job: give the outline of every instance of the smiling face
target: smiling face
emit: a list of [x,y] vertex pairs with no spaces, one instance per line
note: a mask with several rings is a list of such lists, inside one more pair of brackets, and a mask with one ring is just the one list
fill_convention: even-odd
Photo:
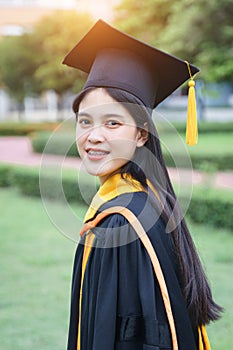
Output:
[[147,139],[147,135],[146,131],[138,128],[132,116],[122,104],[116,101],[102,88],[97,88],[87,93],[84,97],[80,104],[77,118],[76,137],[79,153],[87,172],[100,178],[101,184],[112,174],[120,170],[120,168],[133,158],[136,148],[143,146]]

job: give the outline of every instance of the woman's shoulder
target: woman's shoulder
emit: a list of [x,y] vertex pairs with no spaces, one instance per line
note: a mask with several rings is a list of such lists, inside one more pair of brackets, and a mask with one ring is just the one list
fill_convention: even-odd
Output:
[[[156,198],[152,201],[148,194],[143,191],[138,191],[140,192],[126,193],[122,194],[115,198],[103,204],[100,208],[98,213],[102,213],[107,209],[115,207],[121,207],[126,208],[135,215],[146,231],[155,226],[160,227],[164,227],[163,221],[161,218],[162,208],[158,201]],[[116,210],[117,211],[108,216],[108,217],[104,222],[113,224],[115,220],[117,226],[124,225],[128,221],[121,212]]]

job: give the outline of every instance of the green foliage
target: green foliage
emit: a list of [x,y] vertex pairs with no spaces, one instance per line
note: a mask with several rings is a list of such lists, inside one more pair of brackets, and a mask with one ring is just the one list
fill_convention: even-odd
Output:
[[37,52],[40,53],[40,64],[37,68],[35,74],[36,80],[41,82],[42,91],[52,89],[59,95],[71,89],[80,90],[84,80],[84,75],[76,69],[65,67],[62,63],[64,57],[78,41],[87,31],[91,26],[92,22],[90,18],[87,14],[80,14],[74,11],[62,11],[60,10],[51,15],[44,17],[41,21],[37,23],[31,36],[35,43]]
[[203,155],[203,158],[199,155],[194,155],[194,154],[190,156],[192,161],[193,167],[194,169],[205,170],[206,170],[213,173],[216,171],[222,171],[233,170],[233,166],[232,155],[228,154],[222,155],[219,154],[215,156],[211,155]]
[[207,81],[226,81],[233,82],[232,41],[233,43],[233,6],[231,0],[215,0],[211,1],[199,0],[151,0],[144,2],[136,1],[136,7],[134,0],[122,0],[121,4],[118,10],[117,15],[116,24],[122,29],[126,30],[128,33],[148,42],[162,49],[180,57],[201,67],[201,75]]
[[[93,177],[89,176],[85,173],[79,172],[72,170],[64,170],[59,172],[55,169],[48,169],[40,171],[38,168],[14,167],[8,167],[3,164],[0,168],[0,186],[12,185],[18,188],[20,192],[28,196],[40,197],[63,202],[65,201],[86,204],[90,202],[99,185],[97,183],[92,189],[91,182]],[[192,195],[187,214],[196,223],[203,223],[217,227],[225,228],[230,230],[233,228],[232,217],[232,212],[233,204],[232,193],[227,191],[222,191],[218,189],[212,189],[209,187],[195,187]],[[185,193],[179,201],[185,200]]]
[[84,75],[77,70],[66,67],[62,65],[64,57],[88,29],[91,25],[91,21],[88,15],[78,13],[74,11],[58,11],[50,15],[45,17],[37,23],[33,31],[18,37],[3,37],[0,41],[0,80],[1,78],[0,86],[5,87],[12,97],[22,105],[25,96],[40,93],[45,90],[52,89],[60,96],[65,92],[76,87],[76,91],[82,86]]
[[[91,200],[95,193],[98,186],[91,187],[91,182],[93,178],[89,175],[85,173],[79,172],[76,170],[64,170],[59,173],[55,170],[47,169],[40,172],[39,183],[40,181],[40,193],[42,197],[48,199],[64,202],[74,203],[72,202],[80,203],[85,205],[89,205]],[[37,176],[35,173],[35,178]],[[30,195],[30,193],[27,194]]]
[[115,20],[115,25],[122,30],[131,34],[135,36],[140,39],[155,45],[159,45],[161,32],[168,25],[169,17],[171,14],[173,0],[148,0],[145,2],[139,0],[135,1],[131,0],[123,0],[120,4],[116,9]]
[[18,37],[5,37],[0,40],[0,75],[1,81],[0,85],[5,88],[12,97],[21,105],[23,101],[25,96],[37,93],[40,89],[38,81],[36,81],[34,75],[35,71],[39,64],[39,60],[40,54],[36,54],[35,44],[32,39],[30,34],[25,34]]
[[[170,18],[169,25],[165,30],[162,40],[162,44],[167,50],[172,47],[172,53],[185,58],[201,67],[202,75],[206,81],[226,81],[233,82],[232,44],[233,38],[233,31],[232,27],[233,15],[233,9],[232,2],[228,0],[214,0],[210,2],[203,0],[197,0],[193,1],[187,0],[183,0],[174,2],[173,12]],[[181,12],[184,15],[180,16]]]
[[212,225],[210,226],[222,228],[223,227],[230,230],[233,230],[233,223],[232,219],[233,215],[233,201],[232,192],[223,191],[219,190],[214,190],[207,187],[200,187],[194,190],[188,210],[187,214],[193,222],[198,223]]
[[89,203],[96,190],[96,187],[92,190],[90,186],[90,177],[88,174],[66,169],[63,171],[51,168],[44,169],[25,167],[1,165],[0,168],[0,187],[12,186],[18,188],[22,194],[34,197],[42,197],[53,200],[59,201],[76,202],[85,204]]
[[11,179],[12,167],[9,165],[4,164],[0,164],[0,187],[7,187],[11,185]]
[[39,131],[51,131],[55,130],[58,126],[60,124],[56,123],[43,122],[41,123],[20,123],[9,122],[5,123],[0,123],[0,135],[3,136],[23,136]]
[[34,152],[41,153],[60,155],[75,157],[79,156],[76,144],[75,133],[67,132],[68,133],[55,132],[57,133],[42,132],[32,134],[31,138],[31,142]]
[[[209,154],[191,154],[190,157],[192,163],[192,167],[195,169],[204,170],[208,169],[208,173],[212,168],[212,172],[219,170],[233,170],[233,166],[232,155],[228,154],[220,155],[222,154],[215,155]],[[166,166],[171,167],[177,167],[177,164],[174,163],[174,159],[179,161],[179,166],[185,167],[189,167],[189,163],[187,163],[187,155],[171,153],[164,151],[163,153],[166,165]]]
[[11,185],[12,185],[20,189],[21,193],[31,196],[35,196],[39,197],[40,195],[39,180],[39,169],[37,168],[31,168],[15,167],[12,172],[11,177]]

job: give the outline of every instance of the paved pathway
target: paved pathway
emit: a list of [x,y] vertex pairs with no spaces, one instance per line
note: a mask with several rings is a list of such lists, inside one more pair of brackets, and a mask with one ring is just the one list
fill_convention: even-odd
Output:
[[[29,139],[26,137],[0,137],[0,163],[5,163],[22,165],[29,166],[40,166],[42,157],[41,154],[33,153]],[[196,171],[191,172],[190,170],[182,169],[175,169],[169,168],[169,173],[171,177],[172,181],[180,183],[189,185],[194,184],[199,184],[205,181],[211,183],[212,186],[233,190],[233,172],[219,172],[208,177],[204,174],[200,172]],[[63,157],[51,155],[45,155],[44,159],[46,162],[46,164],[61,164],[62,167],[76,168],[80,167],[81,162],[78,158],[70,157],[63,158]]]
[[[42,159],[42,155],[38,153],[34,153],[31,146],[30,140],[26,137],[13,137],[0,137],[0,163],[5,163],[21,165],[30,166],[40,166]],[[61,164],[65,167],[78,168],[81,163],[78,158],[70,157],[62,158],[64,157],[53,155],[44,155],[44,160],[46,160],[46,163],[55,164]]]

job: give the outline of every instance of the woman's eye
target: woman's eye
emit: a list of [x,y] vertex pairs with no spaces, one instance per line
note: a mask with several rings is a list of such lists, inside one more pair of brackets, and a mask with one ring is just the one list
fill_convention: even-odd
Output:
[[78,118],[78,124],[84,127],[86,127],[90,125],[91,125],[91,123],[89,119],[84,118],[80,118],[79,120]]
[[112,128],[120,126],[121,124],[119,121],[115,120],[109,120],[105,123],[106,125],[107,126]]

